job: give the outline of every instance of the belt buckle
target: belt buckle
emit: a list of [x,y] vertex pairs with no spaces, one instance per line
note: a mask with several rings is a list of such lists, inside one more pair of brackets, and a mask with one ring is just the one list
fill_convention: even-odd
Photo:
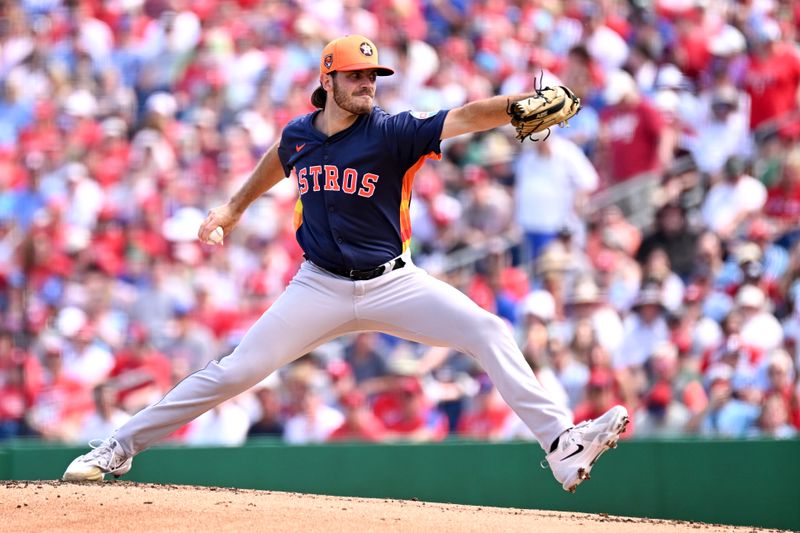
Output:
[[348,277],[353,280],[369,280],[379,276],[385,271],[385,267],[382,265],[371,270],[359,270],[351,269],[349,272]]
[[349,272],[348,277],[353,280],[366,280],[371,279],[370,275],[372,274],[372,271],[362,271],[351,269]]

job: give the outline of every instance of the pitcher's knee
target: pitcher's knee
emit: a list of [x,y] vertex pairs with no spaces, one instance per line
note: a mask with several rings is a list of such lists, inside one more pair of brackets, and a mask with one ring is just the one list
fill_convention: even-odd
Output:
[[504,335],[509,334],[510,330],[508,324],[496,315],[487,312],[482,319],[479,324],[481,330],[496,335]]
[[503,336],[511,335],[508,325],[502,319],[495,315],[487,312],[481,314],[469,323],[464,325],[465,332],[471,344],[483,345],[494,341]]

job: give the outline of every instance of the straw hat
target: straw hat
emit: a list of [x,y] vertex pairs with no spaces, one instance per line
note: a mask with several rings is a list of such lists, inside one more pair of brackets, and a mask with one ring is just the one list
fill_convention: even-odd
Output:
[[570,261],[569,255],[559,246],[550,246],[539,257],[536,262],[536,270],[538,274],[543,275],[556,272],[564,272],[569,271]]
[[568,305],[596,304],[602,302],[602,297],[599,289],[595,282],[590,277],[577,282],[568,301]]
[[636,310],[647,305],[654,305],[664,309],[661,292],[659,288],[655,286],[647,286],[642,288],[632,306],[632,310]]

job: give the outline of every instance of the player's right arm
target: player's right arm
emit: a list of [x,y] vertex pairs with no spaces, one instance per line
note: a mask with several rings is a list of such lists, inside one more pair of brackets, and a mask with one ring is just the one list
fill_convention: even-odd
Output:
[[198,237],[202,242],[210,243],[209,236],[217,227],[221,226],[226,236],[238,222],[244,212],[251,203],[283,179],[285,175],[278,153],[279,141],[276,141],[270,149],[263,155],[247,180],[228,202],[209,211],[208,215],[198,230]]

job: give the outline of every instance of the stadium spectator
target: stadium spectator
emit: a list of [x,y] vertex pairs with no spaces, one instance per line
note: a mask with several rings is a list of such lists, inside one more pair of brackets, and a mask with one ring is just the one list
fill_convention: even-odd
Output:
[[67,376],[63,369],[64,343],[60,338],[52,337],[45,342],[43,357],[43,382],[27,414],[27,422],[31,429],[45,440],[66,441],[73,441],[81,426],[83,419],[93,409],[90,389],[86,385]]
[[765,353],[779,347],[783,340],[783,333],[780,323],[767,309],[767,301],[763,290],[753,285],[744,285],[738,291],[736,297],[736,304],[742,315],[741,338],[743,343],[757,348]]
[[83,443],[98,439],[102,440],[105,435],[112,433],[129,419],[130,415],[120,408],[117,396],[117,391],[107,384],[99,384],[92,391],[94,403],[94,412],[84,419],[79,432],[75,439],[75,442]]
[[286,421],[283,438],[287,443],[294,444],[317,443],[325,441],[344,421],[343,415],[337,410],[323,403],[319,393],[309,386],[304,391],[300,406],[301,410]]
[[748,436],[773,438],[780,439],[789,439],[794,438],[797,434],[797,429],[790,424],[789,413],[785,402],[779,394],[771,394],[764,399],[761,410],[755,426],[752,430],[748,432]]
[[369,332],[358,333],[353,340],[345,349],[345,360],[351,368],[357,383],[362,386],[366,381],[373,380],[388,375],[388,369],[386,364],[384,351],[378,334]]
[[644,399],[644,406],[635,412],[637,436],[644,437],[674,438],[682,435],[691,417],[689,410],[680,402],[674,399],[670,382],[659,381],[651,387]]
[[[569,408],[573,409],[583,401],[587,383],[590,376],[590,371],[588,365],[574,355],[572,350],[560,340],[553,338],[549,343],[550,360],[554,372],[560,383],[567,395]],[[589,357],[587,353],[585,360],[588,361]]]
[[[114,365],[114,358],[107,346],[97,338],[95,325],[89,321],[84,312],[78,308],[67,308],[59,316],[61,330],[65,335],[66,340],[63,357],[64,373],[72,379],[83,384],[91,389],[96,385],[107,379]],[[74,311],[74,313],[66,313],[66,311]],[[68,322],[74,318],[74,322]]]
[[240,399],[233,398],[204,413],[191,422],[184,438],[188,444],[206,446],[237,446],[243,444],[246,440],[250,423],[247,411],[240,403]]
[[334,430],[328,437],[327,441],[355,441],[378,442],[386,439],[387,433],[381,422],[370,410],[363,393],[357,390],[351,390],[340,398],[340,403],[343,409],[344,419],[339,427]]
[[754,261],[760,267],[760,276],[757,280],[754,275],[748,272],[744,263],[739,259],[740,266],[743,270],[744,283],[749,283],[761,286],[770,297],[776,301],[783,300],[778,292],[777,282],[785,275],[789,260],[789,254],[785,247],[775,242],[775,236],[773,228],[770,223],[766,221],[764,217],[758,217],[753,220],[748,228],[746,236],[749,242],[757,246],[759,253],[758,259]]
[[164,344],[164,353],[172,362],[181,361],[183,365],[190,373],[203,367],[210,361],[220,354],[216,347],[217,341],[210,329],[196,320],[191,310],[182,305],[177,305]]
[[24,389],[24,371],[22,365],[7,366],[4,370],[4,382],[0,388],[0,441],[9,438],[25,434],[25,416],[30,404]]
[[[602,89],[603,75],[601,68],[593,59],[584,45],[578,44],[569,50],[561,77],[565,85],[571,88],[576,95],[584,102],[593,102],[597,100]],[[582,108],[581,112],[570,120],[570,128],[559,133],[580,147],[588,157],[593,156],[599,127],[599,114],[593,105],[587,105]]]
[[587,321],[591,324],[595,339],[600,346],[609,353],[616,354],[624,341],[624,330],[622,321],[618,313],[608,305],[594,280],[588,277],[583,277],[576,282],[569,300],[569,309],[566,338],[573,338],[580,322]]
[[394,438],[419,442],[443,440],[447,433],[447,421],[440,411],[433,408],[426,396],[418,379],[410,376],[397,376],[387,391],[377,396],[373,403],[373,411],[377,417],[388,431],[389,438]]
[[512,204],[512,198],[507,190],[492,179],[483,167],[476,165],[467,165],[464,169],[464,181],[466,188],[461,197],[461,201],[464,207],[461,218],[465,226],[463,230],[463,241],[475,246],[486,243],[492,239],[506,234],[511,227],[513,211]]
[[766,389],[766,395],[779,395],[784,401],[789,414],[789,421],[795,428],[800,429],[800,387],[795,385],[797,370],[793,364],[790,355],[783,350],[779,349],[772,353],[767,360],[767,365],[766,370],[768,383]]
[[587,195],[598,187],[598,175],[588,160],[575,143],[555,134],[548,141],[525,145],[516,162],[515,187],[517,222],[524,231],[531,261],[537,259],[546,245],[555,238],[559,229],[577,223]]
[[608,174],[605,178],[605,184],[621,183],[636,176],[658,172],[671,162],[674,148],[672,138],[664,134],[664,120],[660,113],[641,93],[631,75],[621,70],[616,70],[609,73],[603,95],[604,100],[607,105],[600,113],[600,127],[598,135],[598,168],[608,168]]
[[712,186],[704,200],[702,208],[702,216],[706,227],[715,232],[724,239],[734,237],[740,226],[760,211],[766,202],[766,188],[754,178],[746,173],[746,163],[740,156],[732,156],[726,162],[723,170],[724,180]]
[[[682,361],[679,356],[678,349],[672,342],[666,341],[655,347],[647,367],[649,383],[654,387],[658,383],[669,384],[672,400],[684,406],[692,415],[696,415],[704,410],[707,405],[707,397],[701,379],[700,372],[693,366],[695,362],[684,357]],[[662,394],[661,399],[667,396]]]
[[280,381],[274,375],[267,378],[253,388],[257,406],[255,420],[250,425],[247,436],[249,438],[264,436],[281,437],[284,432],[284,426],[281,401],[279,395],[279,389]]
[[668,256],[663,249],[656,248],[649,255],[643,267],[642,274],[642,278],[646,284],[653,284],[660,290],[662,302],[666,310],[672,313],[676,313],[683,304],[685,285],[679,276],[672,271]]
[[555,301],[552,295],[545,290],[538,289],[529,293],[520,303],[520,344],[523,348],[523,352],[526,356],[539,357],[546,351],[549,338],[548,325],[556,318]]
[[711,93],[707,95],[706,112],[699,121],[692,124],[693,131],[686,133],[686,144],[701,171],[715,178],[720,177],[725,163],[731,156],[737,155],[748,157],[752,152],[749,128],[747,122],[748,118],[741,109],[743,98],[734,86],[726,84],[715,87]]
[[787,153],[779,179],[767,190],[767,198],[763,210],[764,215],[774,224],[779,235],[794,230],[796,222],[800,216],[800,148],[794,148]]
[[706,380],[709,393],[709,400],[707,409],[703,413],[700,429],[701,433],[708,436],[731,437],[743,437],[756,421],[759,413],[758,406],[736,398],[731,382],[734,370],[726,364],[721,363],[713,366],[706,372]]
[[[745,87],[751,99],[750,128],[754,130],[771,120],[778,119],[782,114],[798,110],[797,92],[800,87],[800,57],[796,49],[783,41],[779,24],[771,18],[760,17],[754,19],[751,27],[749,60],[745,78]],[[797,121],[796,116],[793,121]]]
[[632,313],[627,316],[623,324],[624,330],[624,339],[614,362],[615,368],[643,367],[648,361],[657,345],[669,339],[669,332],[664,314],[665,310],[662,299],[661,291],[656,285],[644,285],[640,291],[632,307]]
[[[618,396],[616,389],[617,385],[616,379],[610,370],[602,368],[593,369],[586,386],[586,400],[580,404],[573,410],[575,423],[595,418],[601,414],[603,410],[622,403]],[[629,427],[621,438],[629,438],[633,435],[636,419],[630,421]]]
[[642,265],[654,249],[662,249],[666,254],[672,269],[677,274],[683,279],[688,279],[694,267],[694,255],[696,251],[697,236],[688,225],[684,208],[679,203],[668,203],[661,207],[656,214],[656,224],[654,230],[644,237],[636,255],[637,259]]
[[486,377],[482,376],[479,380],[480,388],[467,411],[459,422],[458,434],[471,438],[496,441],[502,437],[513,413],[500,396],[497,390]]

